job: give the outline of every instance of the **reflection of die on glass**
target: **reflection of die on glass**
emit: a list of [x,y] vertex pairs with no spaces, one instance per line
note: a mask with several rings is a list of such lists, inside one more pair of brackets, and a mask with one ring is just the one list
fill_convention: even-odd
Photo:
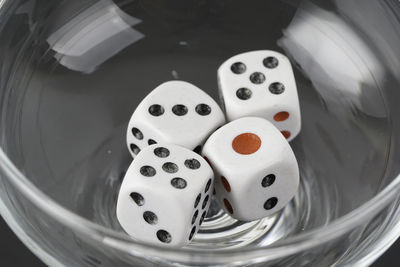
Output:
[[133,238],[150,243],[180,247],[185,245],[193,239],[205,217],[211,201],[211,193],[213,189],[214,174],[210,166],[201,156],[190,150],[176,145],[157,144],[145,147],[133,161],[126,174],[119,193],[117,205],[117,217],[124,230]]
[[287,57],[277,52],[265,50],[262,51],[253,51],[237,55],[229,59],[221,65],[218,71],[218,75],[221,99],[223,100],[227,118],[230,121],[243,117],[252,116],[264,118],[273,123],[290,142],[300,132],[301,124],[301,118],[296,83],[291,64]]
[[129,150],[134,157],[148,145],[165,142],[179,145],[192,150],[200,151],[203,144],[213,131],[225,123],[225,118],[223,112],[215,101],[203,91],[197,87],[187,82],[181,81],[170,81],[160,85],[149,94],[139,105],[132,116],[130,120],[127,132],[127,143]]
[[293,198],[297,191],[299,183],[299,170],[295,156],[289,144],[277,129],[269,122],[262,118],[246,117],[234,121],[220,128],[209,138],[204,146],[203,155],[213,168],[215,172],[215,185],[216,197],[221,206],[234,218],[245,221],[256,220],[272,214],[280,210]]

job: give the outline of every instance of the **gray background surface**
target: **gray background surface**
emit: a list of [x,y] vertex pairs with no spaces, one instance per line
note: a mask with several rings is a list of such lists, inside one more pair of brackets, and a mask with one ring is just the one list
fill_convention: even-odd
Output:
[[[36,267],[41,267],[46,266],[42,262],[27,249],[9,228],[3,220],[4,219],[0,219],[0,259],[0,266],[5,267],[10,267],[8,266],[17,267],[23,266]],[[400,241],[397,241],[379,260],[372,265],[372,267],[383,267],[400,266]]]

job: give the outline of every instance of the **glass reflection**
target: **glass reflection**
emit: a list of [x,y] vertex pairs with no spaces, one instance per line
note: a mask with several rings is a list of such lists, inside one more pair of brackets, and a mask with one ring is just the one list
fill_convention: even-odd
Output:
[[125,13],[111,0],[103,0],[93,4],[65,24],[50,35],[47,41],[52,49],[58,53],[54,56],[61,64],[70,69],[87,73],[92,73],[97,67],[128,46],[144,38],[145,35],[131,27],[138,24],[142,21]]
[[345,23],[342,18],[332,12],[324,10],[306,0],[298,11],[279,42],[282,47],[297,63],[306,76],[312,81],[313,85],[326,105],[335,113],[342,113],[343,105],[352,110],[357,109],[371,116],[378,117],[386,117],[386,111],[380,95],[380,86],[384,77],[384,70],[379,60],[368,45],[349,24]]

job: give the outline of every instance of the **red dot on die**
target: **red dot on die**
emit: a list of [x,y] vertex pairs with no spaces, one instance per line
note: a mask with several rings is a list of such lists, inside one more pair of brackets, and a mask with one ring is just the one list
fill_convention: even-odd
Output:
[[232,143],[232,147],[234,150],[236,152],[243,155],[247,155],[252,154],[258,151],[261,146],[261,140],[256,134],[250,133],[245,133],[241,134],[236,137],[235,138]]
[[282,135],[287,139],[289,139],[291,137],[291,133],[288,131],[281,131]]
[[227,192],[231,192],[231,187],[227,179],[223,176],[221,176],[221,181],[223,186]]
[[232,206],[228,200],[226,199],[223,200],[225,207],[230,214],[233,214],[233,210]]
[[288,119],[290,115],[288,112],[284,111],[282,112],[280,112],[274,115],[274,119],[275,121],[280,122],[284,121]]

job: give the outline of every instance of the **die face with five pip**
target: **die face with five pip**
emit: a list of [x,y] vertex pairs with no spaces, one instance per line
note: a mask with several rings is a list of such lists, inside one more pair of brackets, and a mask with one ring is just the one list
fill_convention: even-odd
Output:
[[296,194],[299,184],[299,171],[296,158],[289,144],[276,127],[265,119],[253,117],[246,117],[231,122],[217,130],[207,141],[203,149],[203,155],[213,168],[215,175],[215,185],[216,199],[225,210],[234,218],[244,221],[251,221],[268,216],[282,209]]
[[149,145],[162,142],[176,144],[192,150],[201,147],[206,140],[213,131],[225,123],[225,117],[220,107],[212,98],[199,88],[189,83],[182,81],[170,81],[160,85],[149,94],[139,105],[132,116],[129,123],[127,133],[127,142],[128,148],[134,158],[142,149]]
[[274,124],[290,142],[300,132],[301,124],[301,119],[298,95],[295,79],[291,64],[287,57],[277,52],[266,50],[249,52],[237,55],[229,59],[221,65],[218,71],[218,75],[220,95],[224,103],[227,120],[230,121],[243,117],[251,116],[264,118]]
[[158,144],[145,147],[134,160],[128,170],[121,186],[117,203],[117,217],[122,227],[129,235],[138,240],[152,244],[176,247],[181,247],[189,243],[197,232],[205,217],[211,201],[211,195],[213,191],[214,174],[210,166],[201,156],[190,150],[176,145],[166,144]]

